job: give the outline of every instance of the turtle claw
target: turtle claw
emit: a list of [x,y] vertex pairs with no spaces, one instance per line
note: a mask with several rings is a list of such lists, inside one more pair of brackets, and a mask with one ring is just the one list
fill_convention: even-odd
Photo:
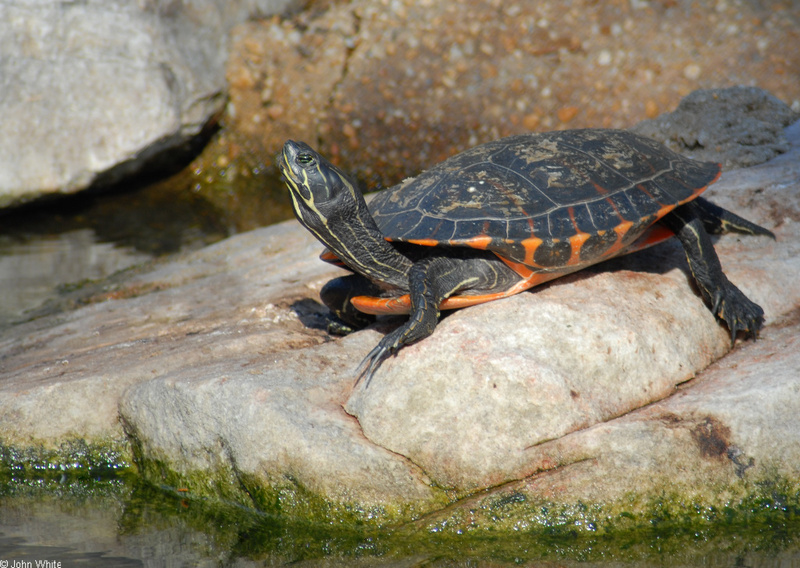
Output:
[[356,378],[355,385],[357,385],[363,377],[366,389],[370,384],[375,372],[380,365],[390,354],[387,350],[378,345],[362,360],[356,370]]
[[405,328],[401,327],[383,337],[381,341],[373,348],[361,362],[356,370],[356,385],[360,382],[362,378],[365,380],[365,388],[368,388],[374,374],[383,362],[397,351],[404,342],[402,341],[404,336]]
[[714,295],[713,308],[713,313],[726,324],[730,331],[732,346],[735,342],[738,332],[742,331],[748,336],[755,340],[764,322],[764,314],[763,309],[748,298],[734,285],[729,282],[724,288],[720,288]]
[[365,388],[368,388],[374,375],[375,371],[379,368],[383,361],[391,355],[392,351],[379,343],[360,363],[356,370],[356,386],[363,378],[365,382]]

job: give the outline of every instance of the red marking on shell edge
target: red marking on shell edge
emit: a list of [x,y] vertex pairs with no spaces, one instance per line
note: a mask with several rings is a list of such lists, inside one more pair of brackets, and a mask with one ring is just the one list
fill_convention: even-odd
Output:
[[682,205],[694,199],[704,192],[711,185],[717,182],[720,178],[722,174],[722,165],[718,163],[717,164],[718,171],[714,178],[705,185],[695,189],[691,196],[679,202],[678,205]]
[[673,210],[674,210],[677,205],[669,205],[663,207],[656,212],[655,217],[656,215],[656,220],[660,219]]
[[579,232],[568,239],[571,247],[571,255],[566,264],[569,266],[578,265],[581,261],[581,250],[586,241],[590,238],[590,234],[583,232]]
[[701,193],[711,185],[717,182],[721,176],[722,174],[722,165],[721,163],[717,163],[718,172],[714,178],[714,179],[710,181],[707,185],[699,189],[699,191],[694,195],[698,195]]
[[[525,259],[522,264],[532,267],[538,266],[534,261],[534,257],[536,250],[542,244],[543,240],[537,237],[530,237],[532,238],[523,239],[520,244],[522,245],[525,250]],[[514,269],[510,261],[503,259],[510,266]],[[517,269],[514,270],[519,273]]]
[[662,225],[658,224],[654,224],[647,229],[640,237],[625,249],[625,254],[627,254],[641,250],[662,242],[674,236],[674,232]]
[[582,247],[586,241],[590,238],[589,234],[580,230],[576,221],[573,207],[568,207],[568,213],[576,234],[568,239],[571,249],[571,255],[566,264],[570,266],[580,263],[580,254]]
[[624,221],[614,228],[614,230],[618,236],[618,242],[620,242],[624,236],[630,229],[634,224],[632,221]]

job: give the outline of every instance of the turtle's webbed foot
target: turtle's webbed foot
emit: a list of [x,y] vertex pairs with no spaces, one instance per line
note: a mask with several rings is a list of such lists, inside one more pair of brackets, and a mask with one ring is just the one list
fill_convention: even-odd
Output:
[[739,331],[744,332],[755,340],[764,322],[764,313],[762,308],[751,300],[732,283],[726,282],[724,286],[717,289],[713,295],[712,311],[717,317],[725,322],[730,331],[732,345]]

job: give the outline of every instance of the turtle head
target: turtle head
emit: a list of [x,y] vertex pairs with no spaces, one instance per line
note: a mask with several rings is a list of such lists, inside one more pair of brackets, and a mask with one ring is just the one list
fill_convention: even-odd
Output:
[[278,165],[285,177],[291,196],[295,213],[300,221],[319,237],[332,231],[331,222],[342,217],[346,219],[355,217],[363,200],[360,192],[343,172],[324,158],[305,143],[288,140],[284,145],[282,153],[278,158]]
[[278,165],[284,175],[298,220],[341,261],[352,270],[377,282],[404,289],[408,287],[408,271],[412,263],[386,241],[370,212],[362,195],[350,178],[306,144],[288,140],[278,158]]

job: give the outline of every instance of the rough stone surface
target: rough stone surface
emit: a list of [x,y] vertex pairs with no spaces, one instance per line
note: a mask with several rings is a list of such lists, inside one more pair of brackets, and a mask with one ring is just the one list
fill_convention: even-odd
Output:
[[[464,490],[496,485],[508,480],[508,472],[526,467],[526,449],[623,414],[673,393],[675,386],[726,353],[730,340],[686,284],[683,271],[675,268],[665,275],[621,271],[571,279],[540,291],[504,300],[501,308],[490,304],[477,307],[466,316],[456,312],[436,329],[437,340],[410,347],[378,373],[368,389],[358,389],[345,408],[358,418],[368,439],[405,456],[421,466],[438,484]],[[499,320],[497,309],[514,316]],[[756,276],[759,284],[767,280],[765,274]]]
[[790,146],[783,129],[796,121],[800,116],[784,103],[764,90],[753,87],[733,87],[726,89],[698,90],[683,99],[675,111],[651,120],[646,120],[633,127],[634,131],[662,142],[675,151],[683,153],[697,160],[722,163],[725,169],[757,165],[787,151]]
[[135,171],[163,151],[179,147],[195,135],[224,107],[227,31],[253,13],[275,13],[292,4],[291,0],[246,0],[233,3],[209,0],[188,3],[159,1],[140,3],[92,0],[85,2],[26,1],[0,3],[0,53],[0,85],[4,93],[0,100],[0,112],[3,135],[0,141],[0,207],[54,192],[70,193],[84,188],[101,178],[107,183]]
[[[767,328],[759,342],[744,344],[679,389],[673,396],[624,416],[524,450],[528,469],[518,471],[518,479],[492,492],[462,501],[455,508],[432,515],[420,523],[428,528],[444,526],[467,511],[490,511],[496,518],[491,521],[480,513],[471,520],[474,526],[492,526],[501,517],[509,529],[521,530],[535,523],[529,512],[539,504],[584,503],[591,509],[582,515],[588,530],[596,530],[604,514],[602,509],[591,511],[593,503],[618,512],[647,507],[665,520],[682,516],[701,522],[724,520],[722,511],[765,488],[764,503],[769,502],[771,490],[778,504],[785,480],[796,480],[800,474],[800,326],[798,309],[778,324]],[[508,512],[501,504],[515,501],[531,503],[524,513]]]
[[[372,328],[337,340],[325,333],[325,309],[316,301],[318,289],[338,271],[315,258],[320,247],[295,221],[255,231],[110,281],[101,291],[76,292],[76,308],[0,330],[0,442],[16,446],[54,445],[71,436],[93,441],[130,437],[139,457],[196,481],[189,492],[212,493],[214,482],[202,487],[197,474],[240,488],[259,506],[258,489],[291,486],[352,510],[389,515],[429,512],[420,523],[437,523],[476,504],[490,526],[497,502],[526,504],[626,501],[628,511],[641,512],[627,500],[632,491],[642,500],[673,492],[710,504],[738,498],[776,477],[797,484],[800,443],[797,344],[800,303],[800,123],[789,129],[792,150],[760,166],[726,173],[709,192],[715,201],[775,231],[778,240],[725,235],[716,244],[728,277],[765,308],[768,325],[760,342],[744,341],[707,371],[701,370],[728,349],[726,328],[717,323],[692,289],[678,245],[669,242],[504,301],[458,311],[445,319],[432,337],[403,350],[379,370],[369,388],[353,387],[353,369],[381,336]],[[442,508],[442,504],[484,488],[490,489]]]
[[308,141],[371,186],[390,186],[465,148],[500,137],[532,130],[589,127],[625,128],[672,109],[691,91],[739,85],[759,86],[800,112],[800,50],[796,49],[800,24],[800,3],[694,2],[683,0],[665,2],[577,1],[502,2],[495,0],[460,0],[452,2],[420,2],[413,0],[354,0],[347,2],[320,2],[291,19],[244,23],[236,29],[228,71],[231,88],[229,127],[270,156],[278,152],[286,138]]
[[[300,361],[288,362],[285,354],[273,357],[268,365],[251,360],[228,360],[215,364],[206,364],[189,372],[183,369],[132,388],[123,397],[120,409],[130,435],[141,442],[141,447],[149,458],[161,457],[180,473],[232,469],[239,480],[243,474],[257,477],[268,486],[280,489],[289,482],[338,503],[356,503],[362,507],[434,500],[434,492],[429,488],[430,482],[417,466],[364,439],[357,422],[346,415],[341,407],[342,391],[347,382],[320,373],[324,363],[347,366],[341,345],[327,344]],[[179,422],[185,431],[176,437],[175,427]]]
[[[296,348],[322,342],[325,335],[306,328],[291,307],[294,300],[308,295],[305,285],[316,282],[329,268],[315,258],[318,247],[311,237],[288,224],[244,234],[165,264],[158,264],[140,275],[128,276],[124,281],[79,302],[89,305],[54,316],[34,320],[3,331],[0,365],[2,376],[2,437],[7,443],[24,444],[39,440],[54,441],[72,434],[91,438],[120,437],[117,404],[127,386],[167,374],[189,363],[201,365],[218,357],[249,353],[261,358],[291,346]],[[275,266],[282,266],[285,270],[276,273]]]

